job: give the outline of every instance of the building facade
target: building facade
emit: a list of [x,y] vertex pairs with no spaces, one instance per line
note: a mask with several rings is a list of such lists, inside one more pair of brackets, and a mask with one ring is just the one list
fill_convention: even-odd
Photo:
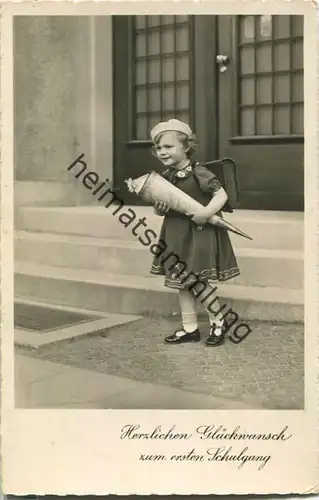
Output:
[[303,16],[166,16],[34,17],[18,17],[15,23],[15,170],[18,198],[41,202],[80,203],[84,201],[74,191],[74,181],[68,177],[67,167],[80,153],[84,153],[89,167],[110,180],[126,202],[133,203],[124,186],[124,178],[140,175],[159,166],[150,153],[149,130],[156,122],[175,117],[188,122],[196,133],[199,144],[197,159],[206,161],[229,156],[236,161],[241,200],[240,209],[303,211],[304,193]]

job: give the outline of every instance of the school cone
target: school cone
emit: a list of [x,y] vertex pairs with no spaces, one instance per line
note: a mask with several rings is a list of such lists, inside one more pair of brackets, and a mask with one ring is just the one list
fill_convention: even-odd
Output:
[[227,230],[243,237],[250,240],[254,240],[251,237],[231,224],[220,216],[214,215],[207,222],[225,229]]
[[[190,214],[202,207],[202,205],[161,176],[155,172],[151,172],[135,179],[130,178],[125,181],[129,191],[138,195],[145,201],[154,204],[158,201],[166,203],[169,207],[171,209],[184,214]],[[213,215],[207,222],[239,235],[252,241],[252,238],[234,226],[218,215]]]

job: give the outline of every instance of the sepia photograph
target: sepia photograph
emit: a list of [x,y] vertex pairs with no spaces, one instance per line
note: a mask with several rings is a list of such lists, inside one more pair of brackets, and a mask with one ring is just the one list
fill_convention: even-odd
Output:
[[14,175],[15,230],[14,253],[15,404],[17,408],[151,409],[233,409],[304,410],[304,128],[303,15],[257,15],[15,16],[13,23]]
[[312,2],[239,2],[214,0],[206,3],[82,2],[9,2],[3,6],[1,17],[1,366],[2,394],[1,425],[3,489],[5,495],[109,495],[308,494],[318,492],[317,449],[317,347],[319,287],[316,267],[318,251],[318,187],[316,83],[317,12]]

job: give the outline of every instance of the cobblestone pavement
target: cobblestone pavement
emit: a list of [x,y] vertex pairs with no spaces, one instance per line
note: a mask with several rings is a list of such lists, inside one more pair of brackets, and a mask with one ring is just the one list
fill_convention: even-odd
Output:
[[[251,322],[252,333],[238,345],[228,340],[225,345],[217,348],[210,348],[201,343],[170,346],[163,343],[163,337],[177,329],[181,323],[175,318],[151,318],[147,317],[124,326],[118,326],[81,339],[63,341],[34,350],[25,348],[17,348],[17,352],[33,357],[145,382],[156,383],[189,391],[228,398],[250,404],[254,404],[266,409],[302,409],[304,404],[304,371],[303,324],[275,324],[267,322]],[[201,324],[202,330],[207,335],[207,324]]]

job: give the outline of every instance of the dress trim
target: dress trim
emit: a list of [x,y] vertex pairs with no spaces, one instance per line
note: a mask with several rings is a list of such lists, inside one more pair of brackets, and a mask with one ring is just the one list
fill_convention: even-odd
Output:
[[177,276],[175,277],[176,272],[173,268],[167,276],[165,272],[164,266],[157,266],[153,264],[151,268],[151,274],[156,275],[166,275],[165,282],[165,286],[172,288],[178,289],[182,289],[192,284],[198,280],[213,281],[218,281],[223,282],[233,278],[240,275],[240,271],[237,266],[223,271],[217,271],[217,269],[205,269],[198,273],[197,274],[193,272],[193,276],[191,275],[187,280],[183,279],[183,274],[185,279],[185,277],[192,273],[191,271],[187,272],[185,271]]

